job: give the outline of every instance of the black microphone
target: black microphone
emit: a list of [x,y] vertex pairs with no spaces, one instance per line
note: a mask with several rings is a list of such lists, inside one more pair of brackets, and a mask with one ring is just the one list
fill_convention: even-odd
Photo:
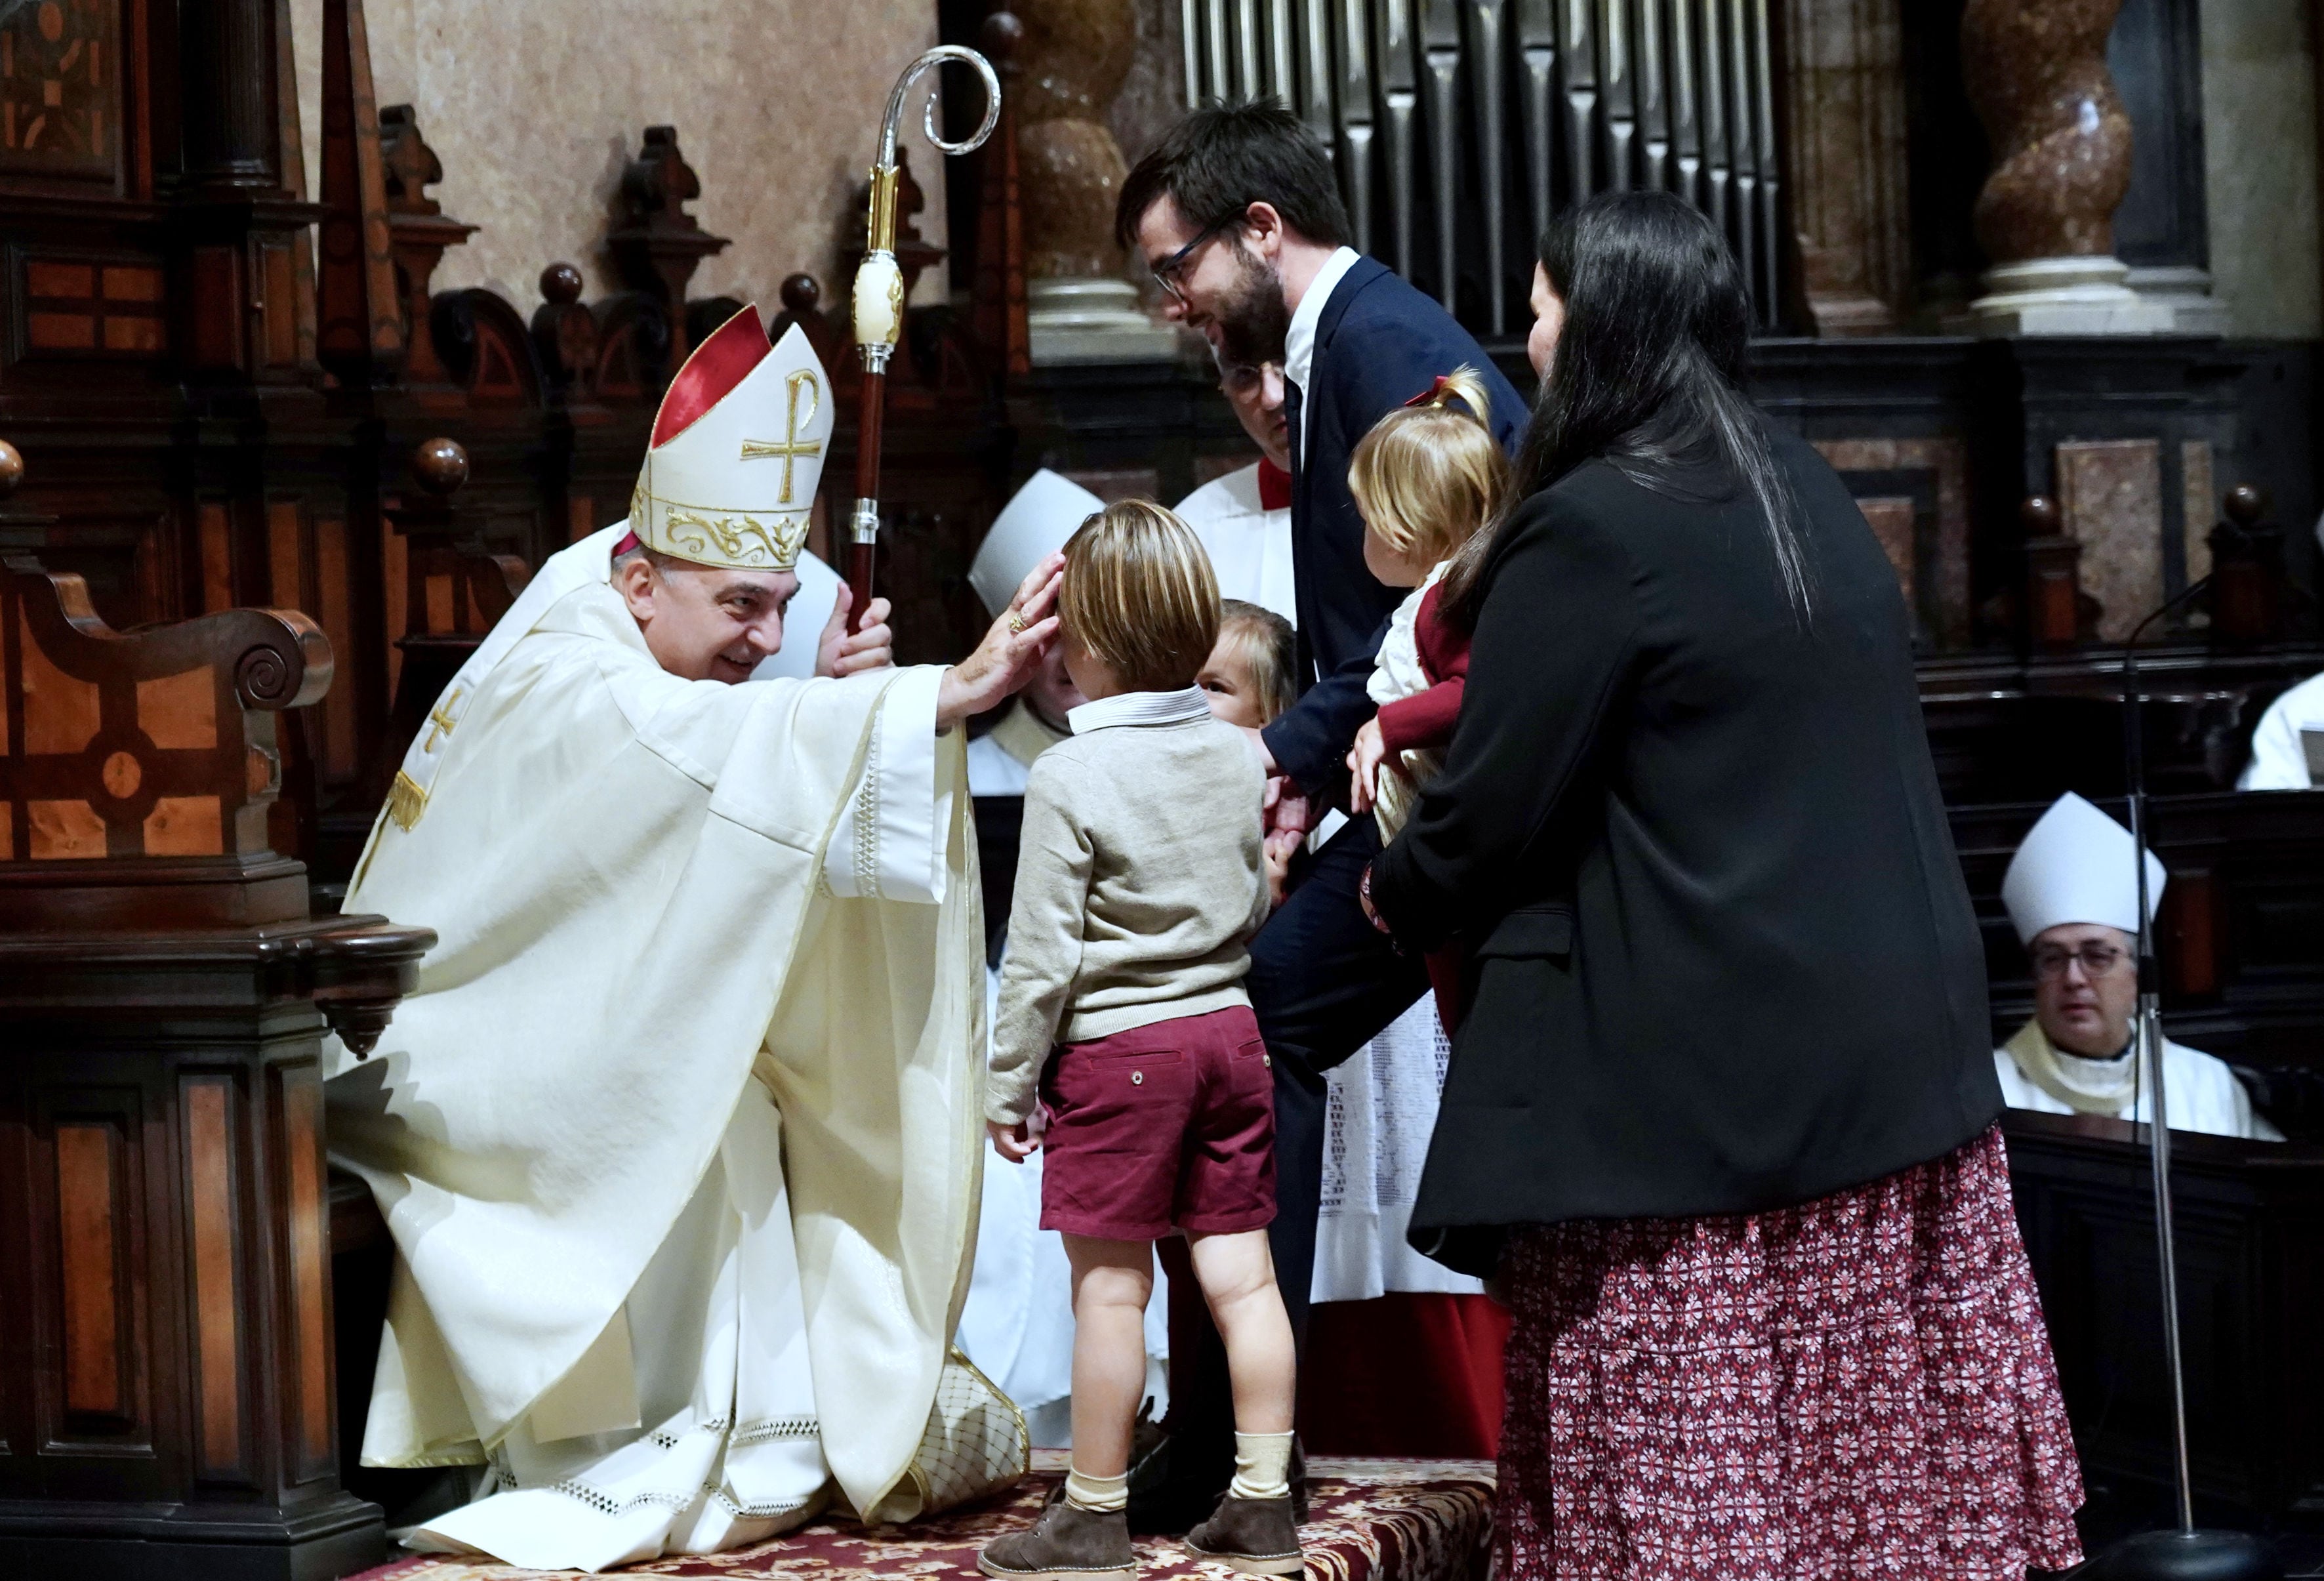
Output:
[[2088,1573],[2097,1581],[2282,1581],[2282,1567],[2272,1545],[2248,1533],[2196,1528],[2194,1519],[2170,1185],[2170,1151],[2159,1003],[2160,977],[2150,913],[2141,696],[2137,674],[2137,641],[2153,623],[2210,588],[2208,575],[2159,606],[2132,629],[2123,649],[2126,773],[2135,879],[2137,991],[2133,1044],[2141,1078],[2151,1094],[2151,1122],[2147,1127],[2154,1195],[2165,1356],[2172,1402],[2178,1524],[2174,1529],[2139,1533],[2120,1540],[2097,1559]]

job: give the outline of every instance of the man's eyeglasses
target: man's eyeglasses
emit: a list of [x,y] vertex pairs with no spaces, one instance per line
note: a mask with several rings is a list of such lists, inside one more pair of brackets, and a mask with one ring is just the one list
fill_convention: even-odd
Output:
[[2035,949],[2032,958],[2037,978],[2053,980],[2063,977],[2070,962],[2080,961],[2086,976],[2095,979],[2109,974],[2126,960],[2128,952],[2117,946],[2090,941],[2073,950],[2053,946]]
[[1244,364],[1225,364],[1221,365],[1221,383],[1222,391],[1229,395],[1240,398],[1252,395],[1262,387],[1265,375],[1264,366]]
[[1181,249],[1151,268],[1152,276],[1162,290],[1183,308],[1191,310],[1192,305],[1182,291],[1177,278],[1195,252],[1220,234],[1240,222],[1249,206],[1242,205],[1208,225]]

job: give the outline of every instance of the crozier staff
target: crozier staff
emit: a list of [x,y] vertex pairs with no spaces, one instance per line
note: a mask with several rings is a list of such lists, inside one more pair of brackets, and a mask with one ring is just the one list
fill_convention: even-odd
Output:
[[1473,636],[1466,692],[1443,767],[1370,875],[1371,906],[1415,953],[1464,939],[1474,975],[1412,1222],[1414,1244],[1467,1271],[1498,1275],[1514,1310],[1495,1534],[1504,1576],[2015,1575],[2076,1563],[2077,1463],[2005,1173],[1980,942],[1930,762],[1898,579],[1842,484],[1806,443],[1772,430],[1741,393],[1750,306],[1727,245],[1704,217],[1666,193],[1596,198],[1565,215],[1543,240],[1529,353],[1544,381],[1517,465],[1517,505],[1453,564],[1442,597]]

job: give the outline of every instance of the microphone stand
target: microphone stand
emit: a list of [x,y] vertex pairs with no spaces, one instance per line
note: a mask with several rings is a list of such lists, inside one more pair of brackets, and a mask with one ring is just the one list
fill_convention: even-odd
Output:
[[2139,1533],[2114,1544],[2090,1568],[2098,1581],[2280,1581],[2283,1572],[2271,1545],[2247,1533],[2197,1529],[2194,1520],[2170,1179],[2171,1157],[2159,1004],[2160,974],[2150,913],[2141,691],[2137,673],[2137,642],[2153,622],[2209,589],[2209,577],[2192,584],[2143,619],[2126,640],[2123,662],[2126,788],[2135,872],[2137,1002],[2133,1025],[2133,1054],[2151,1103],[2149,1136],[2161,1290],[2164,1349],[2172,1413],[2172,1445],[2178,1523],[2174,1530]]

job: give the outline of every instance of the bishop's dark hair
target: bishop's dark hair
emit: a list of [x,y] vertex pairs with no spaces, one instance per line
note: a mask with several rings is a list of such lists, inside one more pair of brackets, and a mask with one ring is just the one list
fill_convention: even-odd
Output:
[[1743,391],[1751,301],[1731,250],[1707,217],[1673,194],[1635,191],[1599,195],[1566,211],[1540,240],[1540,264],[1565,310],[1549,376],[1543,381],[1518,454],[1509,502],[1490,531],[1476,534],[1449,569],[1442,598],[1457,623],[1472,629],[1482,600],[1482,573],[1520,504],[1586,462],[1602,457],[1642,486],[1674,498],[1701,499],[1706,476],[1719,492],[1748,491],[1759,510],[1784,590],[1800,620],[1808,616],[1813,579],[1794,526],[1796,502],[1773,457],[1761,415]]
[[1169,196],[1190,230],[1207,227],[1257,201],[1268,202],[1291,229],[1310,241],[1336,246],[1350,242],[1351,228],[1330,157],[1301,122],[1279,99],[1269,97],[1237,104],[1210,103],[1186,115],[1129,171],[1120,190],[1115,219],[1116,239],[1124,248],[1133,248],[1139,222],[1155,201]]

